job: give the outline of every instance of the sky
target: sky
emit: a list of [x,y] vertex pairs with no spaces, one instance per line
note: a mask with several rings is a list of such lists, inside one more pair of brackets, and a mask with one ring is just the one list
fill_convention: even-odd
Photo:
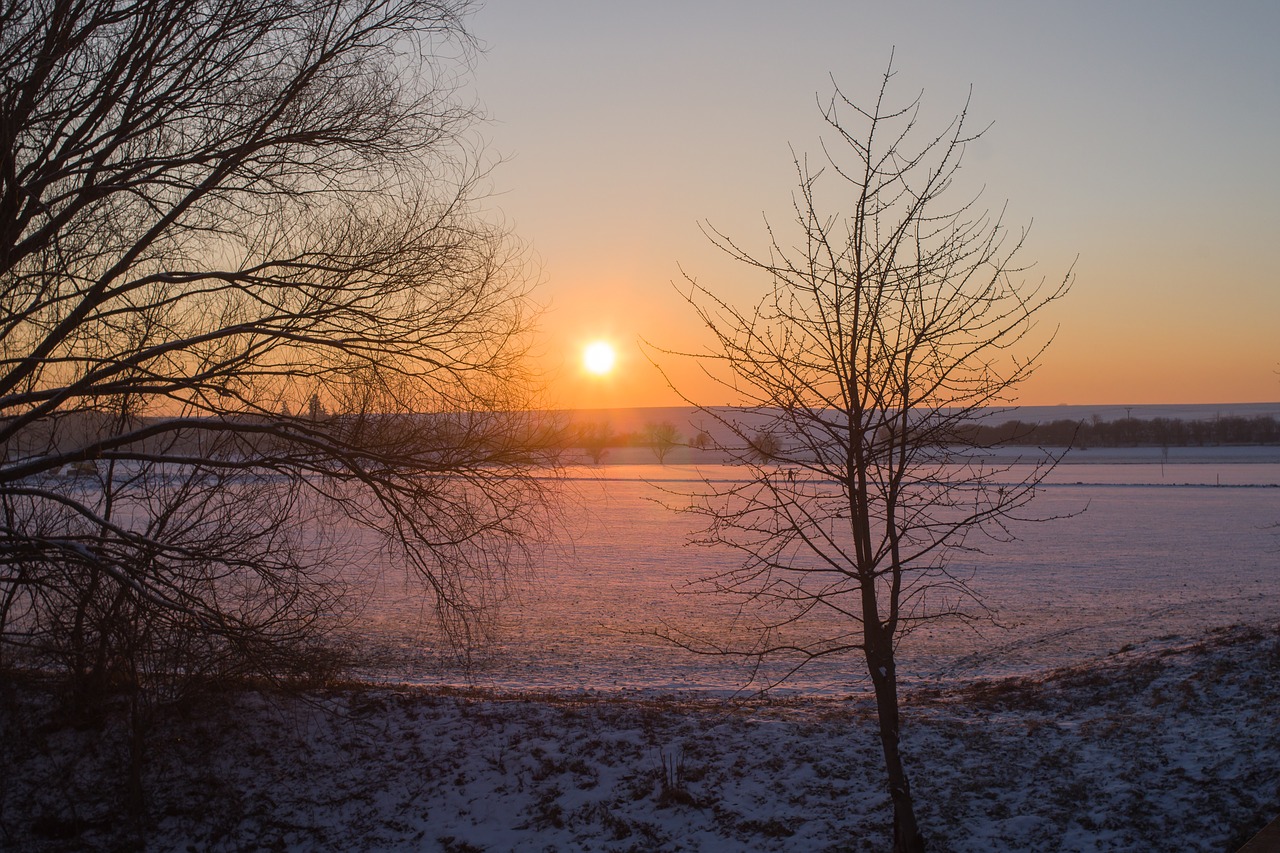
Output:
[[[768,283],[725,258],[699,230],[707,223],[751,247],[764,247],[764,220],[786,223],[795,182],[791,151],[817,153],[823,135],[815,99],[830,95],[833,79],[855,103],[871,99],[893,52],[892,99],[922,98],[921,120],[941,128],[971,98],[970,119],[990,130],[966,151],[961,182],[1013,226],[1032,225],[1021,259],[1035,263],[1027,281],[1057,280],[1075,265],[1073,291],[1043,316],[1039,331],[1057,334],[1038,371],[1017,392],[1025,405],[1262,402],[1280,400],[1280,55],[1280,2],[864,3],[847,0],[622,2],[486,0],[469,22],[482,47],[471,77],[486,120],[480,129],[490,156],[499,159],[487,204],[529,247],[542,303],[539,354],[551,405],[581,408],[678,404],[679,399],[642,352],[641,341],[676,349],[705,347],[696,318],[675,287],[686,274],[738,305],[751,305]],[[582,351],[599,338],[613,342],[619,357],[604,377],[583,369]],[[683,392],[708,405],[727,402],[671,362],[662,360]]]

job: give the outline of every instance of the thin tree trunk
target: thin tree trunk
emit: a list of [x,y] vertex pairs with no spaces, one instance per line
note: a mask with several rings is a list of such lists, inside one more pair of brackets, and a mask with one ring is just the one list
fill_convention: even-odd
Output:
[[924,839],[916,819],[909,781],[902,760],[900,748],[900,723],[896,679],[896,666],[893,655],[891,637],[875,631],[867,631],[866,657],[875,693],[880,737],[893,809],[894,840],[892,849],[894,853],[922,853],[925,848]]
[[135,684],[132,689],[129,708],[129,744],[126,789],[126,807],[128,816],[135,829],[139,829],[144,823],[146,808],[146,795],[144,781],[144,776],[146,757],[146,737],[147,721],[144,716],[146,712],[143,706],[144,698],[140,696],[140,688]]

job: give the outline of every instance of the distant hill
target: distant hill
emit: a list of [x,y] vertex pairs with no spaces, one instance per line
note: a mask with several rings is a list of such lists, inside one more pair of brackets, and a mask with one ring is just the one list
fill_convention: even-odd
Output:
[[[1019,406],[993,409],[982,418],[985,423],[997,424],[1012,420],[1045,424],[1061,420],[1090,421],[1096,418],[1102,421],[1116,421],[1128,418],[1147,420],[1162,418],[1189,421],[1208,421],[1221,417],[1270,417],[1280,420],[1280,402],[1264,403],[1178,404],[1144,405],[1087,405]],[[641,432],[647,425],[667,422],[683,430],[709,418],[692,407],[636,407],[632,408],[591,409],[570,410],[563,413],[571,424],[609,423],[616,433]]]
[[[1010,407],[990,410],[956,436],[963,442],[980,446],[1013,445],[1052,447],[1200,447],[1280,444],[1280,403],[1241,403],[1233,404],[1121,405]],[[692,407],[639,407],[635,408],[587,409],[560,412],[579,446],[586,448],[596,461],[645,461],[649,455],[641,449],[654,446],[658,427],[667,427],[665,443],[673,449],[663,457],[672,462],[685,463],[707,458],[688,445],[703,446],[696,437],[705,430],[719,445],[741,444],[711,416]],[[734,420],[745,421],[748,431],[751,418],[738,413]]]

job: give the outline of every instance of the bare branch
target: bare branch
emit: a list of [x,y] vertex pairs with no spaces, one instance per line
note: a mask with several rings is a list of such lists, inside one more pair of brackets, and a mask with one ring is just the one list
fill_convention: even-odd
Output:
[[[871,108],[857,106],[837,87],[818,107],[835,139],[822,147],[821,169],[793,154],[798,186],[793,198],[792,243],[766,222],[766,249],[755,253],[709,225],[703,229],[713,244],[768,283],[752,307],[739,309],[689,277],[681,293],[702,321],[712,341],[705,354],[656,350],[660,356],[694,358],[703,371],[740,398],[739,408],[700,407],[700,413],[720,426],[715,450],[744,469],[742,483],[706,482],[698,492],[671,496],[681,509],[706,521],[696,543],[732,549],[742,556],[741,566],[701,580],[702,586],[761,614],[757,633],[728,648],[667,627],[657,634],[687,649],[757,659],[782,656],[795,668],[829,655],[859,651],[876,694],[890,790],[895,807],[895,850],[916,849],[921,842],[898,745],[897,644],[914,629],[941,619],[984,619],[991,614],[964,579],[949,568],[954,555],[975,552],[978,542],[1004,540],[1058,457],[1048,453],[1018,465],[996,464],[969,428],[983,413],[1010,402],[1016,386],[1031,373],[1048,340],[1035,340],[1035,319],[1070,288],[1070,272],[1057,285],[1027,284],[1017,260],[1027,232],[1009,233],[1002,218],[979,210],[976,199],[953,204],[951,189],[967,144],[983,135],[969,130],[969,103],[936,134],[923,131],[918,97],[895,109],[889,104],[890,63]],[[829,634],[808,626],[819,613],[839,616]]]
[[178,675],[181,648],[234,672],[272,673],[291,649],[315,649],[358,605],[358,583],[369,562],[412,575],[454,639],[476,642],[546,509],[547,486],[532,470],[555,454],[553,427],[528,413],[536,389],[525,362],[535,307],[518,242],[479,217],[476,204],[489,168],[465,137],[475,112],[457,93],[472,50],[465,0],[318,0],[310,3],[83,0],[0,3],[0,449],[0,652],[14,644],[85,677],[125,668],[134,682]]

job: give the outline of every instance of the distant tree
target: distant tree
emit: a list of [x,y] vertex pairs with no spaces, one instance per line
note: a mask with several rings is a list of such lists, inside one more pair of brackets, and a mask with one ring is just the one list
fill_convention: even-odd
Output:
[[578,429],[578,441],[591,459],[593,464],[599,465],[602,461],[614,439],[613,428],[607,421],[581,425]]
[[327,415],[318,394],[313,393],[310,398],[308,405],[308,416],[313,422],[321,420]]
[[752,459],[760,464],[767,464],[777,459],[782,448],[781,443],[773,433],[765,430],[760,430],[751,435],[747,441],[747,453]]
[[645,444],[651,449],[661,464],[665,464],[665,460],[670,451],[680,444],[680,435],[676,427],[667,421],[659,423],[646,425],[644,435]]
[[[523,365],[532,304],[513,241],[477,217],[474,198],[485,173],[465,138],[473,115],[455,96],[457,65],[471,50],[462,18],[468,3],[451,0],[317,0],[302,5],[256,0],[0,2],[0,491],[0,654],[62,665],[82,683],[147,685],[228,674],[286,675],[317,656],[327,636],[356,610],[361,567],[374,554],[415,577],[452,637],[465,643],[498,593],[540,508],[542,487],[528,468],[540,460],[540,429],[524,413],[530,388]],[[70,480],[58,472],[86,464],[93,472]]]
[[[785,239],[770,226],[767,250],[754,254],[713,228],[707,231],[713,243],[771,284],[760,302],[742,309],[689,278],[687,298],[715,339],[712,354],[694,357],[747,405],[738,409],[698,407],[720,426],[717,450],[743,467],[745,482],[707,482],[686,509],[707,521],[696,542],[740,551],[741,567],[705,580],[711,588],[761,609],[765,633],[730,647],[668,626],[659,633],[690,648],[714,654],[800,655],[800,663],[852,651],[860,654],[873,687],[893,815],[894,851],[924,849],[901,747],[896,646],[910,630],[944,617],[977,617],[965,579],[949,572],[949,554],[977,549],[982,535],[1001,539],[1016,512],[1028,502],[1053,459],[1023,475],[990,464],[982,447],[965,444],[962,435],[986,408],[1006,402],[1015,386],[1030,374],[1045,343],[1028,345],[1037,313],[1067,292],[1070,276],[1050,287],[1023,283],[1015,260],[1024,239],[969,203],[951,204],[948,193],[971,133],[966,108],[940,133],[919,137],[918,100],[898,110],[888,107],[889,67],[872,108],[863,110],[837,89],[821,110],[836,144],[824,145],[821,169],[798,157],[794,237]],[[818,639],[797,640],[796,628],[818,613],[840,615],[846,622]]]

